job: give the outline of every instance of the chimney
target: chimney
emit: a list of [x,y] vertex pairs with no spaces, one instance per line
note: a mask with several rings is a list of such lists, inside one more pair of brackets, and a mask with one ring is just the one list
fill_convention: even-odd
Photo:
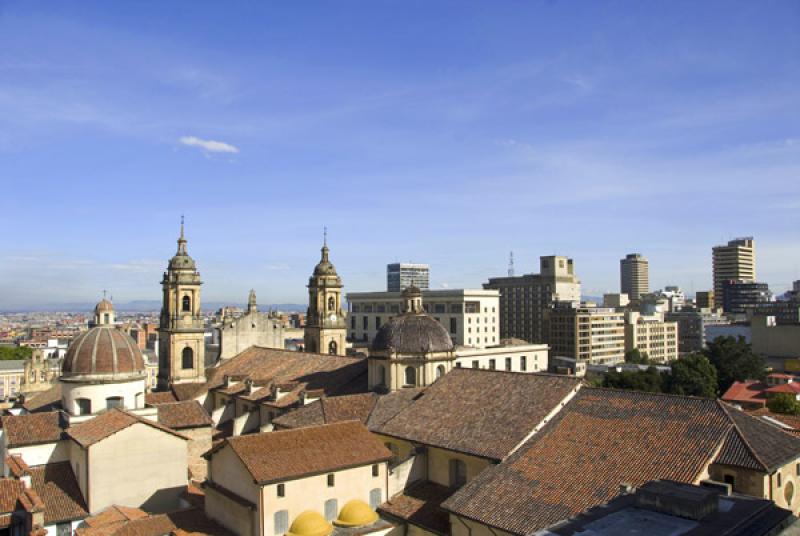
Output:
[[253,392],[253,380],[249,378],[248,377],[245,381],[246,393],[247,395],[251,395]]
[[306,390],[301,390],[298,396],[299,400],[299,405],[303,407],[306,403],[306,399],[307,395]]

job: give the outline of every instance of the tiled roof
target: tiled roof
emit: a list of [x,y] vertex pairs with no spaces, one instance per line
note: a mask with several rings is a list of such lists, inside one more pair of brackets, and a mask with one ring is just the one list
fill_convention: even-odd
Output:
[[146,393],[145,398],[146,404],[152,406],[156,406],[160,404],[171,403],[177,402],[178,400],[174,394],[170,391],[156,391]]
[[218,367],[208,370],[210,377],[202,389],[215,389],[223,386],[224,376],[252,379],[255,385],[282,384],[288,383],[296,385],[296,392],[323,389],[328,396],[367,391],[366,373],[367,365],[366,359],[322,354],[316,354],[253,346],[227,361]]
[[351,420],[357,420],[366,425],[368,429],[373,430],[382,426],[387,420],[412,403],[414,397],[422,392],[423,388],[401,390],[382,395],[375,393],[367,393],[330,397],[324,397],[303,407],[280,416],[272,421],[275,426],[280,429],[298,428]]
[[85,518],[88,514],[88,510],[69,462],[58,462],[35,467],[30,469],[32,487],[38,494],[44,503],[44,520],[47,525],[59,522]]
[[770,473],[784,465],[800,457],[800,439],[779,429],[775,426],[761,420],[733,407],[723,404],[723,408],[727,413],[735,428],[730,432],[715,463],[742,467]]
[[213,422],[206,411],[200,403],[194,400],[179,402],[168,404],[161,404],[157,406],[158,418],[159,423],[174,430],[212,426]]
[[22,406],[29,412],[33,413],[47,411],[51,411],[61,406],[62,392],[62,384],[57,382],[47,390],[25,396],[25,400]]
[[637,486],[654,479],[668,479],[680,482],[694,482],[704,471],[733,425],[718,402],[708,399],[584,387],[543,429],[528,440],[526,444],[501,464],[488,468],[454,494],[443,506],[454,513],[515,534],[528,534],[607,501],[617,495],[622,482]]
[[743,382],[735,381],[722,396],[721,399],[728,402],[755,404],[763,406],[767,402],[764,393],[768,386],[762,382],[751,380]]
[[202,509],[192,508],[164,514],[150,515],[138,509],[116,506],[112,506],[95,516],[86,519],[83,525],[76,530],[77,536],[132,536],[197,535],[232,536],[232,533],[206,517]]
[[475,369],[455,368],[428,387],[418,399],[374,431],[379,433],[429,445],[497,460],[504,458],[574,390],[579,388],[581,379],[573,377],[529,373],[516,373]]
[[137,508],[133,508],[122,506],[112,505],[96,515],[86,518],[80,527],[76,529],[77,536],[103,536],[112,534],[121,526],[133,520],[149,517],[147,513]]
[[0,478],[0,513],[8,513],[13,512],[19,509],[18,502],[20,495],[24,493],[24,484],[18,480],[10,478]]
[[796,382],[790,383],[785,383],[773,386],[767,388],[765,392],[772,393],[788,393],[794,395],[800,393],[800,383]]
[[7,438],[9,447],[14,447],[52,442],[56,442],[62,439],[63,428],[66,420],[61,412],[55,411],[14,416],[12,415],[1,417],[2,427]]
[[118,409],[112,409],[89,420],[75,425],[65,430],[68,436],[84,447],[88,447],[132,425],[139,423],[155,428],[188,441],[187,437],[167,427],[145,418],[140,417],[126,411]]
[[748,412],[748,414],[759,418],[766,422],[773,424],[770,420],[771,419],[779,422],[789,428],[780,428],[796,435],[800,435],[800,416],[794,415],[775,413],[766,408],[759,408],[759,409]]
[[428,481],[422,481],[411,485],[405,490],[379,506],[380,512],[436,533],[444,535],[449,534],[449,514],[440,508],[441,503],[447,499],[453,492],[451,488]]
[[9,470],[11,476],[18,478],[29,474],[29,467],[20,454],[6,456],[5,461],[6,466]]
[[205,456],[210,457],[221,448],[232,448],[256,482],[264,483],[375,463],[389,459],[392,455],[385,446],[357,420],[320,426],[239,436],[227,439],[213,448]]
[[182,401],[191,400],[206,391],[205,387],[205,383],[182,383],[178,384],[171,385],[171,389],[177,401]]

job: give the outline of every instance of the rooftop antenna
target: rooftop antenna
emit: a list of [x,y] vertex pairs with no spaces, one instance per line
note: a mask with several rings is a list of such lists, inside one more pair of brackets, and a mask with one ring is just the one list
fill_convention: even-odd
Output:
[[513,251],[511,251],[510,254],[509,258],[508,273],[508,277],[514,277],[515,272],[514,267],[514,260]]
[[327,247],[327,226],[324,226],[324,243],[323,245]]

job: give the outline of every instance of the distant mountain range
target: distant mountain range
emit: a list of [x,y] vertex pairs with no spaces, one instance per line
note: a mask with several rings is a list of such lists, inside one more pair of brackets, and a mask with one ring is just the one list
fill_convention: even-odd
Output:
[[[0,306],[0,312],[65,312],[86,313],[94,310],[95,303],[79,303],[45,304],[20,308],[12,308]],[[119,312],[147,312],[160,311],[162,302],[155,300],[137,300],[135,301],[114,303],[115,310]],[[307,304],[259,304],[259,311],[277,310],[287,312],[306,312]],[[217,302],[202,302],[203,311],[215,311],[224,306],[233,306],[246,308],[246,303]]]

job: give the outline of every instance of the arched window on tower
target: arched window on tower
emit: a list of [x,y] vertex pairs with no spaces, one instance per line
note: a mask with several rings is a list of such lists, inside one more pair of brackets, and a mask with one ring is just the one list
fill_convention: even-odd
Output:
[[337,355],[338,351],[338,346],[336,342],[337,341],[330,341],[328,351],[330,355]]
[[416,386],[416,371],[414,367],[409,366],[405,370],[405,386]]
[[331,296],[331,297],[328,298],[328,311],[334,311],[335,309],[335,298]]
[[192,348],[188,347],[185,347],[182,352],[182,368],[186,370],[187,369],[194,369],[194,357]]
[[191,299],[188,295],[183,297],[182,302],[182,311],[187,312],[191,312]]

